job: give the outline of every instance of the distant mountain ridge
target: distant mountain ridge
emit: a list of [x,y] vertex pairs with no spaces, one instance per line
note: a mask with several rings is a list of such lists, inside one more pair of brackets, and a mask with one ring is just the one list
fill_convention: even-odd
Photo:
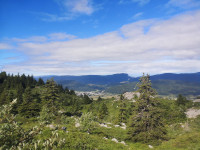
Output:
[[130,75],[123,73],[119,73],[121,74],[105,75],[90,75],[74,76],[67,75],[61,76],[55,76],[57,75],[49,76],[51,75],[45,76],[41,76],[41,77],[45,82],[47,79],[54,78],[55,81],[74,81],[79,82],[83,84],[96,84],[103,85],[114,84],[119,83],[125,81],[129,81],[133,79],[133,78],[129,76]]
[[[58,84],[62,84],[64,87],[68,87],[69,89],[73,89],[77,91],[92,91],[96,90],[107,91],[105,92],[120,94],[127,91],[133,91],[134,88],[140,77],[132,77],[125,73],[119,73],[121,74],[105,75],[94,75],[72,76],[68,75],[64,76],[55,76],[57,75],[50,76],[52,75],[46,76],[41,76],[41,78],[45,81],[48,79],[53,78]],[[183,73],[179,74],[169,73],[159,74],[150,76],[151,81],[152,79],[152,84],[153,86],[159,93],[163,95],[174,94],[178,94],[182,93],[186,95],[200,95],[200,72],[196,73]]]
[[159,79],[168,80],[176,80],[188,82],[200,82],[200,72],[196,73],[183,73],[179,74],[169,73],[160,74],[151,76],[151,80],[161,80]]

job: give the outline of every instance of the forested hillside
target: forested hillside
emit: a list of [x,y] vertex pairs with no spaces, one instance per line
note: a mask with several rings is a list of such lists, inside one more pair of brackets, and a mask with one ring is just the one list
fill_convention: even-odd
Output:
[[80,105],[88,104],[92,102],[92,101],[87,95],[77,96],[73,90],[69,90],[68,88],[63,89],[62,85],[57,84],[53,79],[47,80],[46,83],[40,78],[39,77],[38,81],[33,78],[33,76],[17,75],[16,76],[10,75],[5,73],[7,72],[1,72],[0,75],[0,105],[8,104],[14,100],[12,99],[17,99],[17,103],[13,106],[12,112],[15,114],[19,114],[28,118],[33,117],[37,117],[42,109],[42,108],[47,106],[49,108],[48,104],[52,106],[50,107],[59,107],[56,109],[63,109],[66,105],[67,107],[73,110],[69,113],[75,114],[79,114],[80,112],[79,111],[82,106]]
[[[195,96],[200,95],[200,83],[198,82],[188,82],[176,80],[168,80],[160,79],[158,80],[152,80],[152,84],[153,88],[154,88],[158,91],[159,95],[166,95],[164,96],[173,95],[182,94],[186,96],[190,96],[191,95]],[[116,94],[123,93],[128,91],[129,92],[133,91],[137,83],[136,81],[134,82],[132,82],[124,84],[116,85],[107,87],[105,90],[106,92]]]
[[[102,76],[98,75],[78,76],[45,76],[41,77],[45,81],[48,79],[53,78],[58,83],[62,85],[71,89],[78,91],[93,91],[97,90],[104,91],[108,93],[117,94],[121,94],[128,91],[133,91],[134,88],[140,77],[132,77],[127,74],[116,74],[112,75],[106,75]],[[195,95],[194,96],[200,95],[200,73],[188,73],[176,74],[170,73],[167,73],[163,74],[155,75],[151,76],[152,86],[157,90],[160,95],[177,95],[177,93],[187,96]]]
[[157,91],[153,88],[149,75],[143,75],[137,83],[135,89],[139,94],[135,95],[133,99],[126,99],[123,94],[119,98],[114,98],[104,99],[100,97],[96,100],[91,99],[86,95],[77,96],[74,91],[63,87],[51,79],[45,82],[41,79],[35,80],[32,76],[18,75],[10,75],[5,72],[1,72],[0,77],[0,131],[0,149],[30,149],[38,150],[45,149],[58,150],[56,149],[87,150],[99,149],[106,150],[139,149],[143,150],[152,148],[161,150],[166,149],[200,149],[200,118],[197,113],[194,118],[188,118],[185,113],[189,108],[194,111],[200,109],[200,103],[194,103],[188,100],[182,95],[178,95],[176,100],[165,99],[157,97]]

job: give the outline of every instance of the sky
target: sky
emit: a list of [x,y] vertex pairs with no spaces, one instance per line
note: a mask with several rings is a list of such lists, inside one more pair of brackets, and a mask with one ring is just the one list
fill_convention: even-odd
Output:
[[105,75],[119,73],[127,73],[132,76],[139,76],[143,73],[147,73],[151,75],[166,73],[189,73],[200,72],[200,0],[0,0],[0,71],[5,71],[12,74],[23,73],[36,76],[43,75]]

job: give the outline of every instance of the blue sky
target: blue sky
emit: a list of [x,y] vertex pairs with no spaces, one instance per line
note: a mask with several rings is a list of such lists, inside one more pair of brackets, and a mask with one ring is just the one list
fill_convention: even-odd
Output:
[[108,74],[119,73],[127,73],[133,76],[137,76],[143,73],[156,74],[170,72],[176,73],[195,72],[200,72],[200,0],[72,0],[0,0],[0,70],[15,74],[22,73],[37,75],[47,75],[51,74],[64,75]]

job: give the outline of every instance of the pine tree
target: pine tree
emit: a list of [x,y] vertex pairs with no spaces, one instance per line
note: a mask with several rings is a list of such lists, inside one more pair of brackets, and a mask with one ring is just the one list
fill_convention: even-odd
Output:
[[70,90],[69,93],[71,95],[76,95],[75,91],[74,90]]
[[84,94],[83,97],[83,104],[88,104],[92,103],[92,100],[87,96],[89,95]]
[[18,114],[18,110],[19,106],[23,103],[23,97],[24,89],[21,83],[20,82],[17,86],[17,90],[16,94],[17,102],[14,104],[13,105],[11,112],[14,114]]
[[7,95],[7,90],[5,88],[0,95],[0,106],[4,105],[5,103],[6,105]]
[[98,115],[99,119],[104,119],[107,114],[108,116],[108,109],[105,103],[103,103],[100,108],[99,111]]
[[8,93],[7,100],[6,99],[7,103],[8,103],[12,102],[15,97],[14,96],[13,90],[12,92],[11,89]]
[[179,107],[181,105],[185,106],[187,102],[187,101],[186,97],[185,97],[180,94],[179,94],[177,98],[176,103]]
[[40,86],[44,85],[45,84],[42,78],[39,78],[38,83],[36,83]]
[[42,101],[43,107],[45,104],[47,108],[48,106],[48,108],[52,113],[56,113],[57,111],[58,103],[59,99],[59,95],[57,86],[56,82],[52,79],[51,80],[47,80],[46,84],[45,85],[45,90],[43,94],[42,95]]
[[124,123],[128,122],[127,121],[127,115],[126,111],[127,111],[125,99],[123,95],[121,95],[120,98],[119,102],[120,101],[119,107],[118,122],[119,124]]
[[98,102],[102,101],[102,98],[99,96],[97,100]]
[[72,97],[71,98],[71,102],[70,103],[71,107],[70,112],[74,115],[80,115],[80,111],[82,107],[81,108],[80,98],[74,96]]
[[156,92],[152,87],[149,75],[143,75],[140,79],[140,81],[138,85],[138,91],[141,95],[136,100],[135,105],[135,109],[134,114],[131,121],[128,134],[130,140],[135,142],[152,143],[156,141],[158,142],[159,140],[164,139],[164,137],[166,133],[166,131],[162,122],[161,114],[161,110],[157,107],[156,107],[158,103],[155,99]]
[[44,124],[48,124],[52,123],[55,118],[55,114],[53,113],[52,112],[47,106],[48,105],[44,105],[41,110],[40,112],[39,121]]
[[21,115],[27,118],[38,116],[39,114],[40,109],[39,104],[38,104],[36,99],[34,99],[34,96],[31,91],[31,88],[27,88],[25,91],[24,95],[23,96],[23,101],[21,105],[19,106],[18,111]]

